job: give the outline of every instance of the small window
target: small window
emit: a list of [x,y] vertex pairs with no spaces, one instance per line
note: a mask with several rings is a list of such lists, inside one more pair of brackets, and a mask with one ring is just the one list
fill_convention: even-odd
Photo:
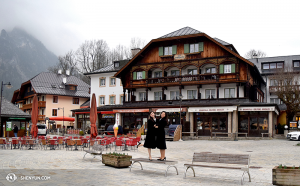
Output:
[[115,86],[116,84],[116,78],[111,78],[110,80],[110,84],[111,86]]
[[114,105],[115,103],[115,96],[110,96],[110,105]]
[[279,69],[283,68],[283,63],[277,63],[277,68]]
[[28,88],[28,92],[30,92],[31,88],[29,86]]
[[172,46],[167,46],[169,47],[164,47],[164,55],[172,55]]
[[119,62],[115,62],[115,68],[118,68],[119,66]]
[[75,86],[70,86],[69,89],[71,90],[75,90]]
[[122,105],[123,104],[123,100],[124,96],[120,96],[120,104]]
[[105,86],[105,77],[104,79],[100,79],[100,86]]
[[270,69],[276,69],[276,63],[270,63]]
[[57,109],[52,109],[52,116],[57,116]]
[[162,92],[154,92],[154,100],[162,100]]
[[293,61],[293,67],[300,67],[300,61]]
[[137,79],[143,79],[143,72],[137,72]]
[[100,97],[99,101],[100,105],[105,105],[105,97]]
[[180,75],[180,71],[178,70],[171,70],[171,76],[179,76]]
[[205,98],[208,99],[214,99],[216,97],[215,94],[215,89],[206,89],[205,92]]
[[139,95],[139,101],[146,101],[146,93],[144,92],[140,92]]
[[197,99],[197,90],[189,90],[187,91],[188,97],[188,99]]
[[269,68],[269,63],[265,64],[263,64],[263,69],[269,69],[270,67]]
[[277,80],[273,79],[271,79],[270,82],[270,86],[277,86],[278,84]]
[[179,91],[170,91],[170,99],[173,100],[179,100]]
[[160,72],[154,72],[154,77],[157,78],[162,77],[162,71],[158,71]]
[[233,88],[227,88],[223,89],[225,90],[225,96],[223,97],[228,98],[235,98],[235,89]]
[[188,74],[191,75],[197,75],[197,69],[188,69]]
[[199,44],[197,43],[195,44],[190,44],[190,53],[194,53],[199,52]]
[[58,96],[53,96],[53,103],[58,103]]
[[79,98],[73,98],[73,104],[79,104]]
[[211,68],[206,68],[206,73],[216,73],[216,68],[214,67],[209,67]]
[[231,64],[227,64],[225,65],[224,66],[224,73],[231,73]]

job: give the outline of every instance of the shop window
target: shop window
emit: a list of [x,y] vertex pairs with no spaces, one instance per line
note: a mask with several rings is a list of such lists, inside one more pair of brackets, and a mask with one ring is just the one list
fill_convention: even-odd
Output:
[[226,130],[227,129],[226,122],[226,117],[220,117],[219,130]]
[[259,129],[262,130],[268,130],[268,121],[266,117],[259,117]]
[[72,117],[75,117],[75,112],[72,111]]
[[250,129],[253,130],[257,130],[258,128],[257,123],[258,125],[257,121],[257,117],[250,117]]
[[53,103],[58,103],[58,96],[53,96]]

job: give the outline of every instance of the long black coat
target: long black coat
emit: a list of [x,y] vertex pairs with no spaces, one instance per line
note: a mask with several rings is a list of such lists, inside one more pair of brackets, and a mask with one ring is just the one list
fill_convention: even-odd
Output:
[[165,118],[166,117],[162,118],[158,121],[156,125],[159,127],[156,129],[157,133],[156,147],[159,149],[167,149],[166,145],[165,136],[165,131],[164,129],[167,124],[167,122]]
[[150,148],[155,149],[156,147],[156,131],[154,126],[156,123],[153,119],[149,119],[147,123],[147,132],[145,141],[144,146],[146,148]]

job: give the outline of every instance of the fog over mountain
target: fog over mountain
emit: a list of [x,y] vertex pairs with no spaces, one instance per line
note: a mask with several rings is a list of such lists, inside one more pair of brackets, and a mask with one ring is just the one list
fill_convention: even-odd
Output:
[[11,89],[3,88],[3,95],[6,99],[11,100],[14,90],[19,89],[22,83],[30,79],[39,73],[43,71],[47,71],[47,67],[55,65],[58,61],[58,57],[51,52],[38,40],[29,34],[25,31],[19,28],[15,28],[9,32],[3,29],[1,30],[0,39],[0,80],[4,83],[10,82],[14,86]]

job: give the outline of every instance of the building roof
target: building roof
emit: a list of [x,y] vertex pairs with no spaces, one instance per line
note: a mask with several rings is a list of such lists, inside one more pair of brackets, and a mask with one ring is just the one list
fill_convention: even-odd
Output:
[[[57,74],[50,72],[43,72],[30,79],[30,81],[32,86],[35,92],[35,93],[42,94],[60,95],[64,96],[83,97],[90,97],[89,92],[89,90],[90,86],[86,83],[78,78],[74,76],[69,76],[61,74]],[[66,85],[73,85],[77,86],[77,90],[70,90],[65,88]],[[66,79],[66,84],[63,83],[63,78],[65,77]]]
[[202,32],[201,32],[192,28],[187,26],[188,27],[185,27],[170,33],[160,37],[158,38],[165,38],[172,37],[181,36],[195,34],[204,33]]
[[87,100],[87,101],[83,103],[80,107],[87,108],[85,107],[90,107],[90,100]]
[[[97,74],[101,73],[116,72],[118,71],[130,61],[128,60],[121,60],[119,61],[114,61],[114,63],[106,66],[106,67],[101,68],[89,73],[85,73],[84,75]],[[113,65],[117,62],[119,62],[119,67],[115,67],[115,65]]]
[[217,38],[212,38],[215,40],[225,46],[228,45],[232,45],[222,40]]
[[3,97],[2,98],[1,113],[1,117],[18,117],[27,118],[31,118],[31,115],[28,114],[24,112],[16,106],[7,100]]

